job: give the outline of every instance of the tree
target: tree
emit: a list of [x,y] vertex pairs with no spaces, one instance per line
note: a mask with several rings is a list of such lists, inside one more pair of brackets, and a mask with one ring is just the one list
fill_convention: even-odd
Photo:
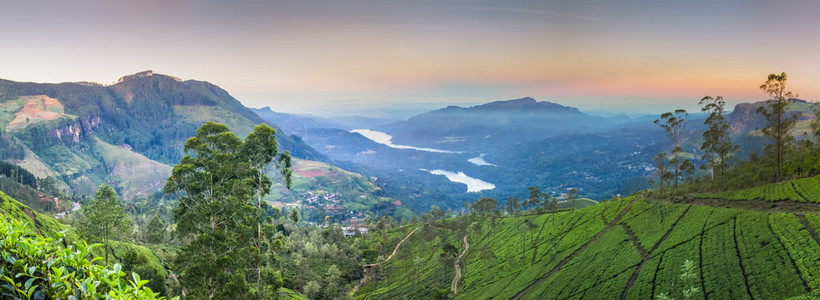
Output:
[[492,198],[484,197],[475,202],[471,206],[471,210],[475,212],[487,214],[494,212],[497,208],[498,204],[496,200]]
[[310,280],[304,287],[304,291],[311,299],[315,299],[317,294],[321,291],[321,287],[319,283],[314,280]]
[[105,184],[99,186],[94,198],[88,205],[84,206],[82,215],[79,221],[78,228],[82,235],[87,237],[91,240],[103,242],[105,249],[105,262],[108,266],[110,248],[109,241],[129,232],[131,221],[125,213],[122,203],[118,199],[113,187]]
[[433,205],[431,206],[430,215],[434,222],[437,219],[445,220],[445,211],[441,210],[437,205]]
[[293,221],[294,225],[298,223],[299,219],[299,215],[297,210],[295,209],[294,208],[291,212],[290,219]]
[[766,105],[757,108],[756,112],[763,115],[769,124],[762,129],[763,134],[773,140],[774,144],[770,145],[773,149],[773,155],[775,156],[776,170],[776,176],[775,181],[780,182],[782,175],[782,166],[784,158],[784,154],[793,141],[793,137],[789,134],[789,130],[793,128],[800,115],[800,112],[787,116],[791,105],[794,101],[793,96],[795,95],[790,91],[786,91],[787,73],[778,74],[770,74],[767,80],[759,87],[771,98],[766,101]]
[[158,216],[155,215],[149,222],[146,228],[146,238],[148,243],[155,244],[162,243],[165,237],[166,230],[164,225]]
[[[186,154],[174,168],[164,187],[166,193],[179,195],[178,205],[174,212],[174,219],[177,223],[177,234],[183,242],[177,253],[175,264],[179,269],[181,286],[186,289],[190,297],[204,299],[228,297],[232,291],[227,288],[251,290],[242,286],[246,267],[254,249],[248,242],[253,240],[256,210],[250,203],[255,191],[251,183],[256,174],[246,158],[241,156],[242,141],[223,124],[208,122],[196,131],[196,135],[185,142],[184,149]],[[243,274],[241,279],[233,274]]]
[[710,168],[713,182],[717,176],[720,179],[729,166],[728,161],[730,156],[739,150],[739,146],[732,144],[730,136],[731,127],[725,117],[725,102],[722,96],[715,97],[705,96],[698,103],[701,107],[701,111],[708,115],[704,123],[709,128],[702,133],[703,141],[701,149],[704,153],[702,158]]
[[572,207],[573,211],[575,206],[574,203],[575,199],[577,198],[577,194],[578,192],[576,188],[571,188],[567,193],[565,196],[567,203]]
[[506,210],[509,215],[518,215],[520,200],[519,198],[508,197],[506,207],[505,205]]
[[674,159],[670,160],[670,165],[674,165],[674,187],[677,188],[681,161],[679,155],[680,151],[682,150],[679,145],[679,141],[680,135],[685,128],[687,122],[685,117],[688,117],[688,113],[682,109],[678,109],[673,112],[667,112],[662,114],[660,118],[655,120],[654,123],[657,124],[667,132],[667,136],[672,140],[674,147],[672,151]]
[[327,290],[327,294],[332,297],[336,297],[338,292],[339,285],[339,281],[341,280],[342,273],[338,267],[333,263],[328,269],[325,275],[325,280],[326,284],[325,286]]

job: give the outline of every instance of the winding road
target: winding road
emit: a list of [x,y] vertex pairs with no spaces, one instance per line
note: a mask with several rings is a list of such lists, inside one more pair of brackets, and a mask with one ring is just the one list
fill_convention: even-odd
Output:
[[458,292],[458,283],[461,279],[462,275],[462,269],[460,263],[470,246],[469,242],[468,235],[464,235],[463,242],[465,246],[464,250],[461,253],[456,260],[454,264],[456,273],[453,280],[451,284],[451,290],[455,296]]

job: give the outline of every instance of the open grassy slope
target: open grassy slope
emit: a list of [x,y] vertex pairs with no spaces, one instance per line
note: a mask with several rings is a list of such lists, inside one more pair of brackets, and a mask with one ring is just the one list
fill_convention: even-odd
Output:
[[[455,263],[459,263],[464,274],[457,284],[457,299],[649,299],[666,292],[674,298],[682,299],[681,268],[686,260],[693,261],[697,275],[690,284],[700,290],[694,297],[700,299],[782,299],[820,290],[820,244],[816,232],[820,227],[820,216],[813,214],[799,215],[787,213],[774,214],[729,208],[672,204],[656,204],[634,197],[601,203],[571,212],[496,218],[469,216],[450,219],[436,227],[426,226],[408,238],[394,258],[386,262],[354,295],[358,299],[383,299],[414,295],[430,298],[435,290],[451,287],[456,272]],[[461,261],[449,263],[441,258],[445,244],[454,245],[460,253],[465,249],[464,240],[471,245]],[[402,229],[392,232],[397,238],[407,233]]]

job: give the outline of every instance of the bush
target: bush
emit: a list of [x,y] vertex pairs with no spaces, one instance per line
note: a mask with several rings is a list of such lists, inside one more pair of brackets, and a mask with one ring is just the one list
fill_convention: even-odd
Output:
[[114,265],[113,270],[93,263],[103,258],[91,256],[92,249],[102,245],[98,244],[87,245],[82,239],[65,248],[58,245],[62,243],[62,232],[57,235],[57,241],[37,235],[33,231],[17,220],[8,220],[0,213],[0,219],[4,220],[0,226],[0,298],[45,299],[66,299],[71,296],[80,299],[96,299],[106,297],[118,299],[164,299],[145,286],[149,281],[140,279],[139,275],[132,273],[131,280],[121,279],[126,275],[119,264]]

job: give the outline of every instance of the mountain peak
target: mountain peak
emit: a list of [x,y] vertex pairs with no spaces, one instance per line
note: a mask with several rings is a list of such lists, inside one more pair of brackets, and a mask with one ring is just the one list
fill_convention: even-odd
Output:
[[555,103],[547,101],[538,101],[530,97],[523,97],[525,98],[492,102],[472,107],[471,109],[489,111],[513,111],[537,113],[581,113],[578,109],[573,107],[565,106]]
[[120,78],[117,82],[117,83],[121,83],[130,80],[142,78],[145,78],[153,76],[158,76],[167,77],[179,82],[183,81],[181,79],[177,77],[159,74],[155,74],[152,70],[147,70],[145,71],[139,72],[131,75],[127,75]]

